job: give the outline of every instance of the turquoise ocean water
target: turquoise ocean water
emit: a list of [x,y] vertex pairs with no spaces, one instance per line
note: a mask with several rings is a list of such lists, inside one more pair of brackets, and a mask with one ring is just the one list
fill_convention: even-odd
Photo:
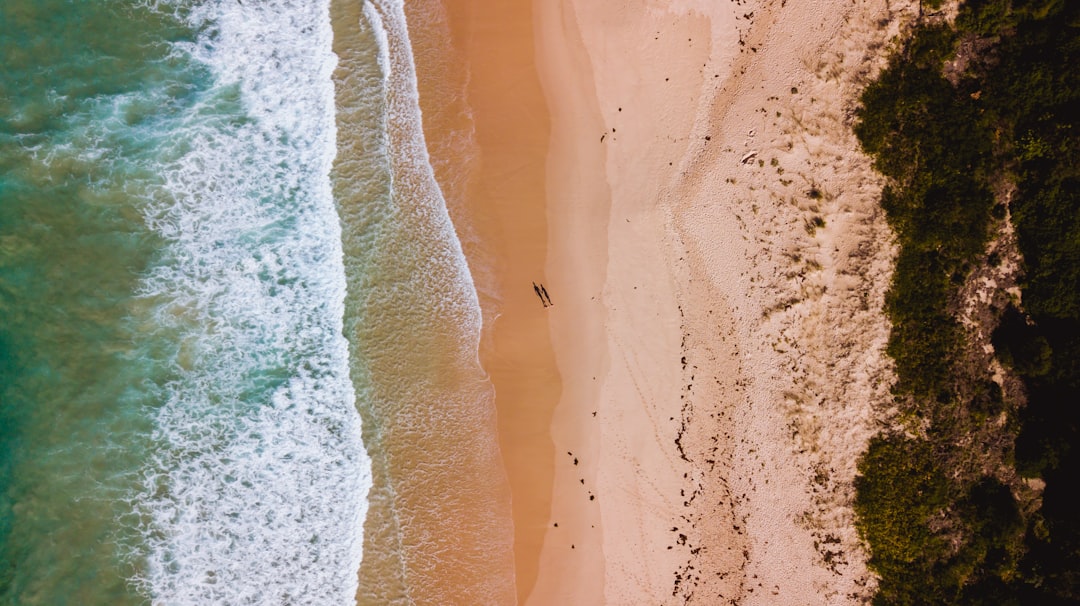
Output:
[[350,604],[356,592],[370,477],[344,331],[346,288],[340,225],[330,182],[336,142],[331,25],[327,0],[160,0],[1,0],[0,10],[0,604]]

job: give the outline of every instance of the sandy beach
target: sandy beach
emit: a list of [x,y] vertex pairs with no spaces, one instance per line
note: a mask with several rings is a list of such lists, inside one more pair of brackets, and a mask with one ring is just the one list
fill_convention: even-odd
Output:
[[[421,26],[432,49],[414,43],[429,151],[473,272],[486,318],[480,358],[494,385],[502,454],[512,488],[518,604],[837,604],[862,602],[874,586],[853,524],[850,503],[856,461],[888,396],[891,372],[883,351],[889,329],[881,309],[893,254],[890,235],[876,204],[881,185],[849,130],[859,88],[881,64],[887,43],[912,12],[907,4],[790,1],[717,4],[700,0],[551,1],[486,3],[475,0],[418,0],[407,6],[411,32]],[[533,282],[548,290],[550,307],[535,293]]]

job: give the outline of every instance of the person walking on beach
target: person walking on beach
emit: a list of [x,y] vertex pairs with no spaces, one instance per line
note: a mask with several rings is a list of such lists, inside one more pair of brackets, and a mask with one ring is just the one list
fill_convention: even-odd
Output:
[[541,301],[545,309],[548,305],[547,301],[545,301],[545,298],[541,291],[541,287],[534,282],[532,284],[535,292],[538,297]]

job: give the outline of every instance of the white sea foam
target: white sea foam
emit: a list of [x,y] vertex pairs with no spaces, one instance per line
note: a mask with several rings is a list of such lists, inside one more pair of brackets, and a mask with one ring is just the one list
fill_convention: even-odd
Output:
[[393,68],[389,52],[389,40],[387,31],[381,15],[372,2],[365,1],[362,8],[362,14],[369,24],[376,43],[378,62],[383,78],[384,89],[388,86],[393,76]]
[[147,211],[147,222],[167,242],[160,261],[144,280],[141,293],[154,307],[153,329],[176,344],[173,378],[161,388],[165,399],[156,415],[155,450],[147,464],[143,492],[134,499],[143,521],[145,572],[135,580],[156,604],[352,604],[356,591],[371,467],[361,441],[355,394],[348,372],[348,346],[342,334],[345,290],[340,228],[328,179],[336,144],[329,9],[327,0],[208,0],[189,7],[179,0],[158,5],[183,15],[199,33],[193,41],[175,44],[177,59],[203,63],[214,84],[175,122],[174,147],[162,172],[167,193]]

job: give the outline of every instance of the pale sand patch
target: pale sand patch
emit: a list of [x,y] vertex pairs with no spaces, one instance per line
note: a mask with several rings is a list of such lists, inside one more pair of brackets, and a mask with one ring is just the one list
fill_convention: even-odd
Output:
[[[542,79],[552,116],[552,141],[548,167],[549,275],[575,277],[569,307],[552,313],[552,336],[564,388],[552,430],[557,444],[583,454],[584,468],[557,466],[552,503],[553,519],[575,519],[575,533],[550,532],[541,556],[540,577],[529,603],[656,603],[689,593],[695,581],[733,596],[741,582],[738,574],[697,580],[703,568],[727,569],[732,555],[743,553],[728,504],[721,503],[723,469],[714,465],[722,456],[710,435],[720,424],[684,424],[684,408],[698,370],[682,362],[686,343],[679,307],[676,268],[667,239],[666,209],[655,201],[672,168],[657,170],[684,155],[697,92],[704,77],[690,65],[709,56],[710,40],[708,20],[629,4],[552,2],[536,5]],[[670,64],[693,35],[700,41],[686,65]],[[685,416],[717,414],[712,402]],[[592,570],[598,552],[603,554],[604,570]],[[580,267],[607,262],[586,276]]]
[[[567,305],[551,314],[552,341],[564,387],[552,428],[557,460],[551,512],[561,529],[548,529],[531,604],[590,603],[603,603],[839,603],[863,601],[873,587],[849,508],[857,458],[876,427],[875,408],[887,405],[890,367],[883,353],[889,327],[880,312],[891,266],[891,237],[876,204],[881,185],[849,130],[858,89],[882,62],[884,46],[911,5],[880,2],[674,2],[566,0],[535,5],[541,76],[553,124],[548,166],[548,274],[555,280],[574,280]],[[557,463],[563,449],[581,453],[584,467]],[[595,574],[596,541],[603,556],[603,575]],[[564,532],[565,519],[573,519],[582,532]]]

